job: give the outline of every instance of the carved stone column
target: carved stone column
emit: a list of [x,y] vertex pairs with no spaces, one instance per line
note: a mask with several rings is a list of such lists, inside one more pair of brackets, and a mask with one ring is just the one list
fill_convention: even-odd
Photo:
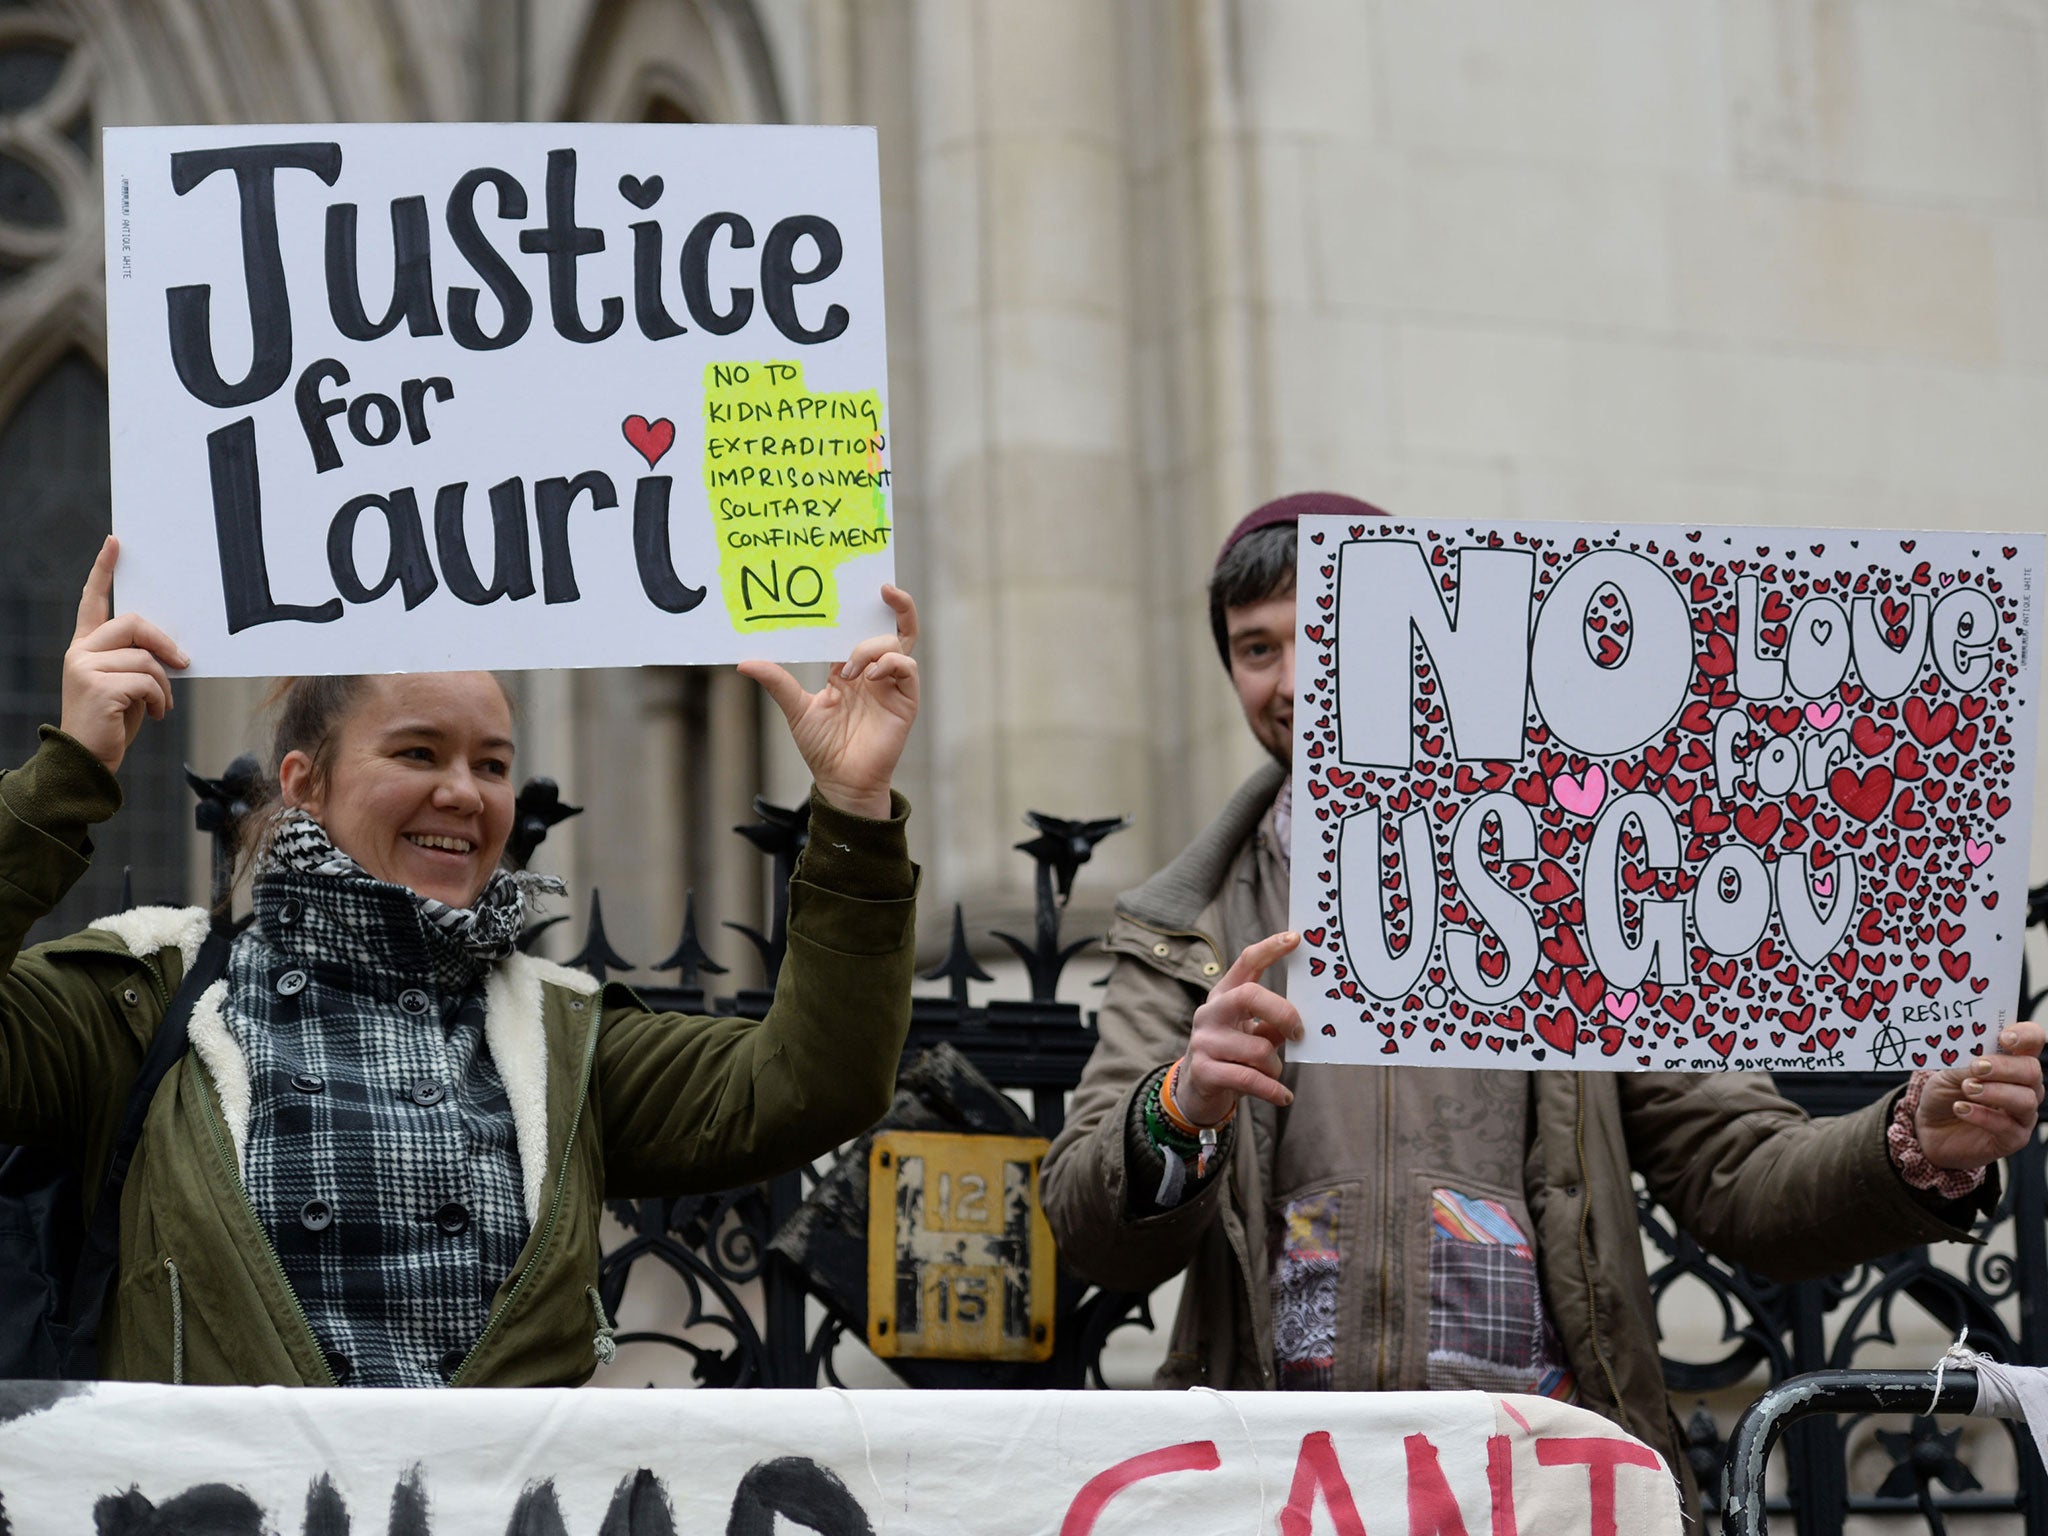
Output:
[[[1026,864],[1012,852],[1026,806],[1072,815],[1140,809],[1149,798],[1147,570],[1163,553],[1145,538],[1136,511],[1129,195],[1127,118],[1120,77],[1119,7],[1069,0],[1030,5],[923,0],[912,8],[920,115],[917,127],[918,322],[925,370],[925,405],[916,438],[899,422],[899,476],[918,475],[932,502],[924,533],[934,647],[929,665],[934,885],[989,917],[1011,917],[1028,904]],[[1139,875],[1138,860],[1109,844],[1098,891]]]

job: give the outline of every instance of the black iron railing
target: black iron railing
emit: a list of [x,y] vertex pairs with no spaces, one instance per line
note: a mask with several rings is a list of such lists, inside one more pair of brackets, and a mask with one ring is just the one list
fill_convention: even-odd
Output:
[[[1828,1279],[1785,1286],[1711,1258],[1645,1196],[1639,1206],[1646,1243],[1663,1260],[1650,1277],[1659,1303],[1704,1291],[1718,1314],[1723,1355],[1706,1363],[1665,1359],[1666,1379],[1687,1429],[1687,1452],[1709,1510],[1720,1510],[1725,1485],[1743,1501],[1723,1513],[1728,1531],[1758,1531],[1767,1512],[1793,1516],[1803,1536],[1839,1532],[1848,1514],[1900,1519],[1941,1533],[1947,1515],[2002,1512],[2030,1536],[2048,1536],[2048,1479],[2021,1431],[2009,1428],[2017,1472],[2010,1488],[1984,1490],[1959,1430],[1938,1420],[1974,1401],[1974,1379],[1951,1375],[1934,1405],[1931,1374],[1874,1373],[1858,1367],[1896,1342],[1910,1314],[1919,1313],[1922,1332],[1953,1338],[1967,1325],[1971,1345],[2003,1362],[2048,1366],[2048,1147],[2040,1136],[2008,1165],[2001,1201],[1968,1250],[1911,1249]],[[769,1243],[825,1172],[813,1167],[759,1186],[712,1195],[612,1203],[627,1237],[604,1256],[600,1291],[614,1314],[639,1267],[657,1263],[679,1278],[688,1301],[677,1332],[621,1333],[619,1343],[651,1343],[681,1351],[702,1386],[807,1386],[838,1382],[832,1357],[850,1329],[858,1339],[862,1320],[833,1313],[807,1321],[813,1288]],[[1062,935],[1061,918],[1079,868],[1123,820],[1071,821],[1029,813],[1035,836],[1016,846],[1035,861],[1036,919],[1032,937],[996,934],[1024,963],[1029,998],[974,1000],[991,978],[974,960],[963,912],[955,906],[949,952],[924,979],[943,989],[915,997],[907,1058],[942,1041],[958,1049],[994,1086],[1028,1096],[1037,1129],[1051,1137],[1095,1041],[1090,1019],[1056,995],[1064,968],[1093,940]],[[628,976],[650,1007],[762,1017],[786,946],[787,879],[807,834],[806,814],[756,802],[757,821],[735,830],[771,861],[774,903],[768,932],[728,922],[759,954],[764,985],[713,995],[704,980],[728,974],[704,948],[693,899],[672,953],[642,970],[616,951],[604,928],[601,896],[592,891],[581,949],[569,961],[602,977]],[[965,1369],[948,1384],[1102,1386],[1102,1348],[1117,1329],[1154,1326],[1143,1297],[1099,1290],[1063,1280],[1055,1357],[1047,1366]],[[1898,1085],[1897,1074],[1778,1078],[1779,1089],[1813,1115],[1858,1109]],[[511,855],[524,864],[556,823],[576,813],[544,779],[522,790]],[[248,771],[240,761],[214,782],[191,776],[202,826],[227,845]],[[1761,1371],[1766,1393],[1733,1431],[1739,1462],[1701,1396],[1749,1384]],[[1784,1493],[1766,1497],[1762,1467],[1783,1434]],[[2027,925],[2048,932],[2048,885],[2031,893]],[[2021,1017],[2030,1017],[2048,990],[2033,990],[2023,971]],[[1833,1373],[1836,1394],[1803,1390],[1814,1372]],[[1875,1446],[1881,1471],[1852,1483],[1850,1459],[1866,1467]],[[1898,1381],[1927,1384],[1918,1402]]]

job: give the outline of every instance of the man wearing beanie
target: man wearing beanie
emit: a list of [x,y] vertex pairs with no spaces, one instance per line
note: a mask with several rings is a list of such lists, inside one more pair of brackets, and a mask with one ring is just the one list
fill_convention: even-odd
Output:
[[1284,1065],[1301,1019],[1281,994],[1288,951],[1289,764],[1293,737],[1296,521],[1303,515],[1385,516],[1354,497],[1308,492],[1264,504],[1227,537],[1208,584],[1213,634],[1253,735],[1271,756],[1178,859],[1120,900],[1105,946],[1116,958],[1099,1018],[1099,1041],[1042,1171],[1045,1207],[1065,1260],[1097,1284],[1143,1293],[1185,1270],[1183,1295],[1157,1385],[1169,1387],[1531,1392],[1576,1400],[1656,1447],[1697,1500],[1663,1382],[1631,1173],[1713,1254],[1785,1281],[1824,1274],[1918,1243],[1960,1239],[1997,1198],[1996,1157],[2029,1137],[2040,1098],[2040,1027],[2018,1023],[2002,1034],[1993,1079],[1963,1066],[1926,1075],[1861,1112],[1815,1123],[1776,1093],[1768,1076]]

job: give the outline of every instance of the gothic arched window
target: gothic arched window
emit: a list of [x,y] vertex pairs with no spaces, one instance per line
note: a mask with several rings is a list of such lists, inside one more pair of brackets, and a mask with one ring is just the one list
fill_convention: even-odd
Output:
[[[62,657],[74,629],[80,587],[110,523],[107,392],[104,377],[94,364],[75,351],[63,355],[25,394],[0,432],[0,752],[17,761],[34,750],[37,726],[59,719]],[[95,831],[92,867],[57,909],[32,930],[31,941],[59,936],[120,907],[125,869],[132,870],[133,893],[140,902],[180,902],[184,899],[186,838],[191,799],[179,776],[185,735],[176,710],[164,722],[148,722],[120,769],[124,810]]]

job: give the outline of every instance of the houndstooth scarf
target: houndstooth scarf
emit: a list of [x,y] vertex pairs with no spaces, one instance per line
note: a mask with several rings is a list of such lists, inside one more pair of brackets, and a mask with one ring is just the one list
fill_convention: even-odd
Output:
[[[496,960],[511,954],[524,926],[528,896],[565,894],[566,884],[555,876],[496,870],[470,908],[459,908],[413,891],[423,921],[481,960]],[[333,844],[325,829],[304,810],[294,807],[281,810],[274,816],[257,875],[286,870],[375,882],[375,878]]]

